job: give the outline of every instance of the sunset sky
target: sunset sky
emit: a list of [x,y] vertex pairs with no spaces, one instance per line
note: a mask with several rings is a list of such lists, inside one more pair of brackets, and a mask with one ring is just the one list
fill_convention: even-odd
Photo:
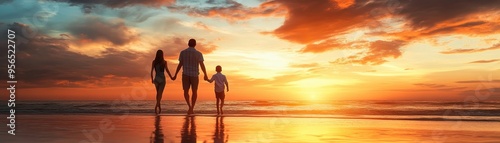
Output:
[[[187,42],[191,37],[198,41],[197,49],[203,53],[209,77],[215,74],[215,65],[221,65],[230,85],[226,100],[445,100],[500,100],[500,1],[496,0],[201,0],[49,0],[42,1],[13,0],[2,0],[0,4],[0,29],[4,31],[8,28],[16,30],[18,38],[16,53],[17,87],[17,100],[116,100],[130,95],[134,99],[154,100],[155,92],[149,73],[157,49],[163,50],[170,70],[173,74],[178,63],[179,52],[187,47]],[[174,81],[169,80],[162,100],[183,100],[181,79]],[[200,82],[199,100],[214,100],[213,85],[206,82]],[[6,33],[2,32],[0,44],[6,45]],[[2,65],[2,80],[6,79],[6,67]],[[2,61],[6,61],[6,54],[1,54]],[[2,81],[3,88],[8,86]]]

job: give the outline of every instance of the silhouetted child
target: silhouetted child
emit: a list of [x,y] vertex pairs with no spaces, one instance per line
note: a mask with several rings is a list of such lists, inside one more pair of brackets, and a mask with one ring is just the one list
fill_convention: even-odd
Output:
[[[211,83],[214,81],[215,81],[215,83],[214,87],[216,99],[217,112],[218,116],[219,114],[223,114],[222,108],[224,104],[225,95],[224,90],[225,86],[223,85],[225,84],[227,88],[227,93],[229,90],[229,86],[227,81],[226,76],[221,73],[222,69],[222,68],[219,64],[216,68],[217,73],[212,76],[211,79],[207,80],[207,81]],[[220,107],[219,105],[219,101],[221,102]]]

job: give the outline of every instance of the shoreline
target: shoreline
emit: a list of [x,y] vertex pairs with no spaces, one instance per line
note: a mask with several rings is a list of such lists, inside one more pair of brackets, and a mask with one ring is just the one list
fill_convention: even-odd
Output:
[[0,137],[7,142],[39,142],[43,143],[66,142],[89,142],[93,141],[134,143],[139,142],[218,142],[223,139],[232,142],[354,142],[412,142],[416,140],[441,142],[473,142],[478,140],[500,142],[500,122],[460,122],[452,121],[448,122],[434,121],[402,120],[349,119],[319,118],[298,118],[264,117],[217,116],[203,115],[187,116],[178,114],[157,116],[153,115],[126,115],[122,116],[112,115],[87,114],[85,115],[18,115],[16,136],[7,135],[6,131],[1,133]]
[[[419,121],[440,121],[444,122],[451,121],[476,122],[500,122],[500,117],[494,116],[433,116],[425,115],[427,116],[419,115],[334,115],[312,114],[299,114],[293,115],[271,114],[226,114],[222,115],[210,114],[193,114],[189,115],[187,114],[165,113],[157,115],[153,113],[130,113],[126,114],[120,113],[68,113],[63,114],[59,113],[48,113],[44,114],[33,113],[29,114],[21,114],[21,116],[26,115],[41,116],[48,115],[52,116],[65,115],[79,115],[86,116],[84,115],[95,116],[157,116],[162,116],[169,117],[167,116],[179,117],[179,116],[183,117],[187,116],[192,117],[241,117],[266,118],[314,118],[337,119],[351,119],[374,120],[396,120]],[[0,116],[8,116],[8,114],[3,114],[3,112]]]

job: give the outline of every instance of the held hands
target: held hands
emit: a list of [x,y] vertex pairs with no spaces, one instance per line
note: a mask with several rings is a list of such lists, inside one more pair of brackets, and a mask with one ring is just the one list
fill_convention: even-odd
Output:
[[205,81],[208,81],[209,80],[207,75],[205,75],[204,78]]
[[170,78],[175,81],[177,77],[178,72],[177,70],[173,77]]
[[172,77],[171,78],[172,80],[176,80],[177,76],[177,74],[176,74]]

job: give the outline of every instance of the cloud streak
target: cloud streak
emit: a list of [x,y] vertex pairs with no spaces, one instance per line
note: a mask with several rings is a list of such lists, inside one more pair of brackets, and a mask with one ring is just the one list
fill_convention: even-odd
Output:
[[54,0],[52,1],[60,2],[64,2],[68,3],[72,5],[84,5],[82,6],[89,5],[103,5],[112,8],[120,8],[130,6],[142,5],[152,7],[158,7],[171,5],[176,1],[174,0]]
[[490,60],[480,60],[469,62],[470,63],[491,63],[495,62],[500,61],[500,59],[494,59]]
[[492,50],[496,50],[500,49],[500,43],[496,43],[498,44],[492,45],[492,46],[487,48],[471,49],[456,49],[445,51],[440,52],[443,54],[455,54],[470,53],[474,53],[487,51]]
[[334,61],[333,61],[329,63],[338,64],[361,64],[378,65],[384,63],[385,63],[387,58],[397,58],[402,55],[402,54],[400,50],[401,47],[406,44],[404,41],[387,41],[377,40],[379,41],[371,42],[369,48],[368,46],[368,51],[359,53],[357,54],[346,57],[340,58]]
[[500,80],[485,80],[483,81],[479,80],[468,80],[464,81],[456,81],[456,83],[500,83]]

